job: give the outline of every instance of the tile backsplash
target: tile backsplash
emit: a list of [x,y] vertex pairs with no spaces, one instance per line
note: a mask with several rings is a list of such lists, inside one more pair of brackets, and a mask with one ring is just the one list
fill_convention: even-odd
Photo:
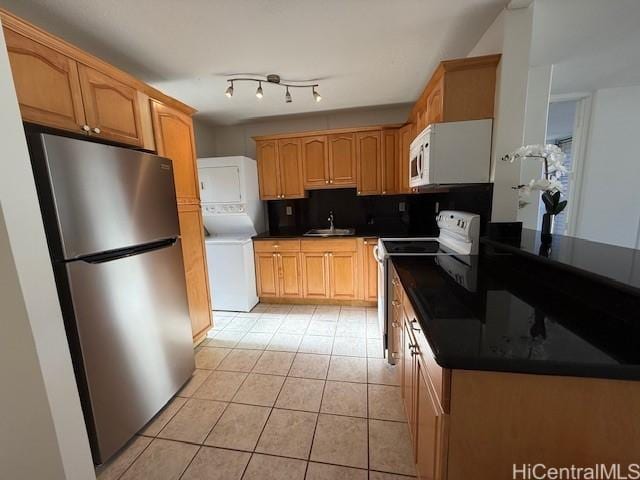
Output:
[[329,213],[333,210],[336,228],[354,227],[360,232],[369,232],[373,235],[377,234],[394,235],[435,235],[438,231],[435,220],[436,213],[441,210],[452,209],[481,214],[483,228],[490,218],[492,193],[492,184],[485,184],[471,187],[453,188],[447,191],[409,195],[375,196],[358,196],[355,189],[309,190],[308,198],[292,200],[276,200],[267,202],[268,219],[270,232],[274,234],[289,232],[303,232],[311,228],[326,228],[329,224],[328,219]]

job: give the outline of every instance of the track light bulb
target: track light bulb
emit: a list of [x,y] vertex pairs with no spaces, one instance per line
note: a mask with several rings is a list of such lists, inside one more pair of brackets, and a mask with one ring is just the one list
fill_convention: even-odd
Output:
[[225,95],[229,98],[231,98],[233,95],[234,88],[233,87],[233,83],[232,81],[226,90]]
[[321,95],[316,91],[315,87],[312,87],[313,95],[314,99],[316,102],[320,102],[322,99]]
[[285,98],[286,103],[290,103],[292,102],[292,98],[288,87],[286,87],[286,91]]
[[261,84],[261,82],[259,82],[259,85],[256,91],[256,96],[258,99],[262,99],[263,97],[263,90]]

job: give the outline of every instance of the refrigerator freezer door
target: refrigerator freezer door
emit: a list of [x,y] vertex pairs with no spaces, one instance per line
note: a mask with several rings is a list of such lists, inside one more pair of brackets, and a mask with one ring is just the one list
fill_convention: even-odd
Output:
[[84,367],[84,372],[97,440],[97,462],[103,462],[121,447],[155,415],[190,377],[194,369],[194,357],[180,240],[172,246],[103,263],[90,263],[83,261],[67,262],[66,268]]
[[151,242],[159,239],[178,236],[179,232],[172,164],[168,159],[128,149],[46,134],[41,134],[43,158],[46,163],[61,240],[62,258],[73,259],[88,254]]

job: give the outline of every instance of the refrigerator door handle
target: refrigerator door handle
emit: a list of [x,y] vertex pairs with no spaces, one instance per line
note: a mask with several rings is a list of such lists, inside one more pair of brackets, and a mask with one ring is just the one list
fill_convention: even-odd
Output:
[[119,249],[111,250],[94,254],[83,256],[77,259],[84,262],[94,264],[99,264],[149,252],[172,246],[176,243],[177,239],[174,237],[131,247],[127,247]]

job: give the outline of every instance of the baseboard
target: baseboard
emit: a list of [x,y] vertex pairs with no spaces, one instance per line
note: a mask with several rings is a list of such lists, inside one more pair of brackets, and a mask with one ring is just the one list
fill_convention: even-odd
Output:
[[260,303],[269,304],[281,304],[304,305],[334,305],[349,306],[372,307],[377,307],[377,301],[352,300],[321,299],[301,298],[288,298],[266,297],[259,297]]

